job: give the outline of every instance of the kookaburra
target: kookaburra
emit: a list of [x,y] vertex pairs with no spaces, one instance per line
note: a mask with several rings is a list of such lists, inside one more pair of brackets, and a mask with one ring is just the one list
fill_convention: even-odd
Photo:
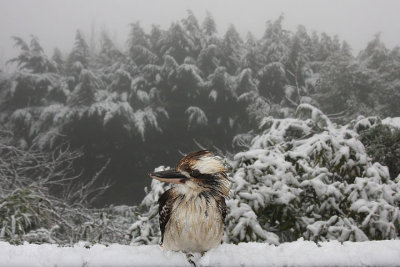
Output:
[[227,171],[223,163],[220,158],[215,156],[210,151],[204,150],[187,154],[177,165],[175,169],[150,173],[149,175],[153,178],[163,182],[175,183],[176,185],[164,193],[159,199],[159,219],[161,234],[161,246],[167,250],[189,252],[204,252],[219,245],[222,239],[224,222],[226,214],[226,208],[225,199],[229,195],[230,183],[227,177]]

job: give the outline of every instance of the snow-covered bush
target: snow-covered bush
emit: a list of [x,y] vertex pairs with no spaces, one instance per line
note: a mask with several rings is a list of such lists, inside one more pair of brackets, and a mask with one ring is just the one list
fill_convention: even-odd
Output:
[[[128,230],[128,235],[131,240],[130,244],[134,245],[151,244],[157,244],[160,242],[160,238],[161,234],[159,226],[158,207],[158,199],[164,192],[170,188],[169,184],[160,182],[160,181],[152,179],[150,190],[145,187],[146,195],[138,207],[138,213],[139,211],[138,219]],[[168,169],[163,166],[161,166],[157,168],[156,167],[155,171],[160,171]]]
[[[0,129],[0,174],[0,240],[5,240],[14,243],[20,243],[24,241],[39,243],[47,242],[63,244],[76,242],[82,240],[93,242],[105,242],[123,239],[125,232],[120,233],[115,225],[122,226],[125,222],[120,220],[120,216],[112,209],[98,211],[88,208],[92,200],[108,187],[95,184],[102,171],[100,169],[99,174],[88,181],[80,180],[81,176],[74,173],[72,166],[74,160],[82,156],[80,152],[71,150],[67,147],[61,148],[56,148],[54,152],[43,152],[34,147],[24,150],[12,145],[10,135],[6,130]],[[136,216],[129,216],[125,223],[126,229],[136,220]]]
[[333,240],[346,241],[362,241],[372,239],[387,239],[396,238],[400,225],[400,183],[391,181],[387,167],[370,160],[362,143],[358,140],[359,134],[350,127],[333,125],[322,112],[308,104],[303,104],[298,107],[297,116],[308,116],[308,119],[281,119],[265,118],[262,123],[263,132],[254,137],[248,150],[235,155],[231,164],[233,180],[232,199],[228,201],[229,211],[227,218],[227,241],[257,241],[277,243],[276,234],[281,242],[295,240],[301,237],[315,241]]
[[25,234],[39,226],[48,227],[50,223],[50,219],[54,210],[52,203],[46,197],[39,188],[31,186],[20,189],[16,189],[10,193],[0,197],[0,218],[1,224],[0,235],[0,239],[8,240],[11,242],[15,242]]
[[381,163],[389,168],[389,172],[392,179],[396,178],[400,173],[400,129],[387,125],[382,124],[378,124],[370,128],[361,132],[360,137],[360,141],[365,145],[367,153],[373,160]]

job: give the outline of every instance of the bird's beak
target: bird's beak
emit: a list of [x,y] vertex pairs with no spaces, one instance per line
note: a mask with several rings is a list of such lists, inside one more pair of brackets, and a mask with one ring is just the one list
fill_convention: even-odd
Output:
[[151,178],[156,179],[163,182],[174,183],[185,183],[185,182],[188,178],[183,174],[173,169],[168,170],[162,171],[157,172],[149,173],[149,175]]

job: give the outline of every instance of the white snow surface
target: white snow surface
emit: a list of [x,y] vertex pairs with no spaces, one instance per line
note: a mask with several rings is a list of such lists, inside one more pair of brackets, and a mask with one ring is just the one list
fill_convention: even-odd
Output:
[[[262,243],[256,243],[224,244],[207,252],[202,256],[196,253],[191,256],[191,260],[198,266],[400,266],[400,240],[394,240],[359,242],[346,242],[342,244],[336,241],[316,243],[309,241],[299,240],[295,242],[285,243],[278,246]],[[89,248],[85,248],[85,243],[79,243],[72,247],[61,247],[51,244],[36,245],[36,244],[11,245],[5,242],[0,242],[0,266],[59,266],[147,266],[194,266],[188,261],[185,253],[178,252],[164,251],[157,245],[132,246],[113,244],[109,246],[95,244]]]
[[396,117],[392,118],[388,117],[389,118],[386,118],[382,120],[382,124],[387,124],[395,127],[400,128],[400,117]]

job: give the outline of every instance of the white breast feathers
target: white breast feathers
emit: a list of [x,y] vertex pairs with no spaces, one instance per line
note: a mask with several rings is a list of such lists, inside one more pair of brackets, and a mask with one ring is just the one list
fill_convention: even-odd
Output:
[[168,250],[191,252],[204,252],[219,245],[221,242],[223,234],[223,221],[222,216],[217,207],[217,204],[214,198],[210,197],[207,198],[203,195],[194,193],[182,195],[174,202],[170,218],[166,226],[164,237],[163,247]]

